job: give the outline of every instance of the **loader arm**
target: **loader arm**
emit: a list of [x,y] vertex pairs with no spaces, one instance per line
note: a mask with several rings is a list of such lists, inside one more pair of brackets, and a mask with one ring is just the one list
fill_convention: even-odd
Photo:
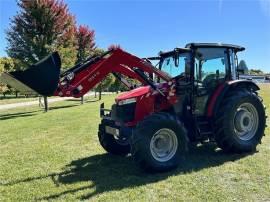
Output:
[[68,71],[65,76],[61,78],[58,87],[54,93],[55,96],[65,96],[80,97],[88,92],[95,86],[100,82],[110,73],[124,75],[131,78],[136,79],[146,86],[147,82],[132,69],[138,68],[145,72],[150,74],[154,74],[159,77],[166,81],[170,80],[171,78],[159,70],[154,67],[148,62],[135,56],[128,53],[120,49],[116,49],[111,51],[110,51],[98,60],[95,62],[87,66],[79,71],[74,69],[72,71]]
[[150,62],[130,54],[120,49],[114,49],[104,53],[103,55],[95,57],[89,58],[83,62],[78,64],[64,72],[60,75],[61,62],[60,57],[57,52],[53,53],[24,71],[11,72],[0,75],[0,81],[9,85],[26,94],[35,93],[45,96],[51,96],[80,97],[87,93],[106,77],[110,73],[131,89],[133,87],[121,76],[123,75],[136,80],[140,81],[143,85],[147,85],[148,82],[133,69],[139,69],[143,72],[151,75],[155,74],[159,78],[165,81],[169,81],[171,79],[168,75],[151,65]]

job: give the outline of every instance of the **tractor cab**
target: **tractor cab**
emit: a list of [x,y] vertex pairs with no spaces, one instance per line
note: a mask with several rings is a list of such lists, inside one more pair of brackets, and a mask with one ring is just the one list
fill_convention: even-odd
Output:
[[185,46],[185,48],[177,48],[169,52],[160,52],[160,63],[159,68],[175,79],[178,85],[178,89],[185,89],[185,91],[181,90],[178,93],[184,92],[185,93],[190,90],[192,106],[195,114],[203,116],[207,113],[207,103],[219,85],[220,87],[227,81],[237,80],[241,71],[238,67],[238,62],[237,53],[246,49],[236,45],[212,43],[190,43]]

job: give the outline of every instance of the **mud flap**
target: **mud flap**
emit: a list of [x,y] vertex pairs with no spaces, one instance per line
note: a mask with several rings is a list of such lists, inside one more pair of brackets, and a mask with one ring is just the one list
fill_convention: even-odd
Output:
[[60,76],[61,60],[59,55],[56,51],[48,56],[37,63],[31,66],[26,70],[22,71],[18,71],[6,73],[2,73],[0,76],[0,82],[5,83],[23,93],[28,94],[39,94],[45,96],[49,96],[53,95],[58,86]]

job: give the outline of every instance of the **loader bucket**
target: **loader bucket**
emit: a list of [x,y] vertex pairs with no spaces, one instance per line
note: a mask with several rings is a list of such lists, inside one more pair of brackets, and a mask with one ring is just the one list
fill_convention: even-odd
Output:
[[0,75],[0,82],[5,83],[23,93],[28,94],[39,94],[45,96],[49,96],[53,94],[57,88],[59,80],[60,74],[61,62],[59,54],[56,51],[34,65],[30,66],[27,70],[4,73]]

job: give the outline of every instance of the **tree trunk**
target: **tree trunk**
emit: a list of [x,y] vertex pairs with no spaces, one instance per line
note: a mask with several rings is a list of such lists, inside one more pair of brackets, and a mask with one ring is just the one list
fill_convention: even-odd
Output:
[[101,96],[102,92],[101,94],[102,90],[103,89],[99,88],[99,100],[101,100]]
[[48,110],[48,97],[46,96],[44,96],[44,107],[46,113]]
[[15,91],[15,95],[17,99],[18,97],[18,91]]
[[81,96],[81,104],[84,104],[84,96]]
[[95,88],[95,92],[94,96],[96,99],[97,95],[97,92]]

